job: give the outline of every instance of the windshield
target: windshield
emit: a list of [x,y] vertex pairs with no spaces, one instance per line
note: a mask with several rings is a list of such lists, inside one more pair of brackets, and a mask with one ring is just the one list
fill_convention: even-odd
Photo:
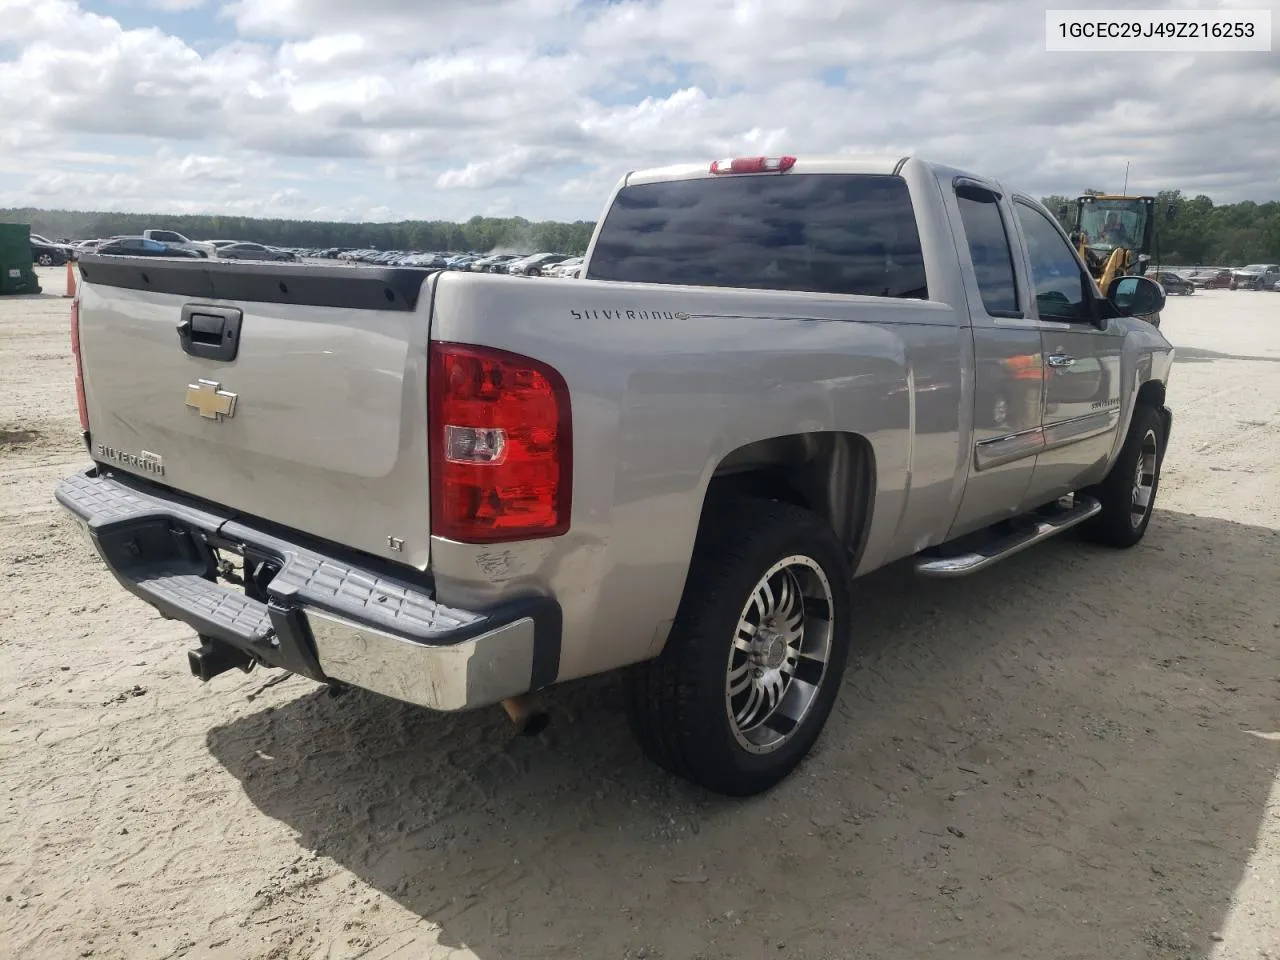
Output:
[[1242,267],[1242,271],[1255,272],[1265,272],[1267,265],[1263,264],[1253,264]]
[[1117,248],[1136,249],[1141,246],[1145,230],[1146,210],[1141,201],[1127,200],[1095,200],[1082,204],[1079,226],[1085,245],[1097,250],[1109,250]]

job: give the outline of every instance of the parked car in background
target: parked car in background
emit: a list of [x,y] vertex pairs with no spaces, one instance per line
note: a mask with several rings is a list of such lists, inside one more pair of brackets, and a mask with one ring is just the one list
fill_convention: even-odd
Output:
[[100,244],[94,252],[100,255],[193,258],[201,258],[205,255],[197,251],[178,247],[172,247],[164,243],[139,236],[114,238]]
[[39,235],[31,234],[30,239],[31,255],[33,263],[43,266],[60,266],[77,257],[74,251],[69,245],[59,244]]
[[541,253],[508,263],[506,274],[517,276],[539,276],[544,267],[561,262],[570,258],[570,254],[546,253]]
[[580,266],[583,262],[584,258],[580,257],[571,257],[566,260],[544,266],[541,270],[541,275],[545,277],[558,278],[562,278],[566,275],[566,271],[571,271]]
[[1231,286],[1233,272],[1229,269],[1220,269],[1213,271],[1205,271],[1194,274],[1189,278],[1191,283],[1200,289],[1225,289]]
[[522,254],[498,254],[481,258],[473,262],[469,268],[472,272],[499,272],[495,268],[521,258]]
[[446,261],[441,255],[433,253],[417,253],[411,255],[404,259],[400,265],[407,266],[413,266],[432,269],[443,268]]
[[530,254],[520,254],[510,258],[499,261],[491,266],[486,272],[500,274],[507,274],[512,266],[521,262],[527,258]]
[[261,244],[248,242],[235,242],[218,247],[216,255],[219,259],[227,259],[292,262],[298,258],[292,253]]
[[177,232],[157,229],[147,229],[142,232],[143,238],[164,244],[171,249],[182,249],[194,252],[202,256],[210,257],[215,255],[216,247],[212,242],[191,240]]
[[1167,294],[1188,295],[1195,293],[1195,286],[1191,281],[1175,273],[1164,271],[1156,274],[1155,278],[1164,288]]
[[1266,289],[1280,279],[1280,264],[1252,264],[1232,271],[1233,289],[1256,290]]

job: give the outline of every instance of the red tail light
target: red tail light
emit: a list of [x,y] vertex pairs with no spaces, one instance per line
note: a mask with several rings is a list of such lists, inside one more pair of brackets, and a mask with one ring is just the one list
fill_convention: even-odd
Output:
[[78,296],[71,301],[71,344],[75,365],[75,384],[80,424],[83,432],[89,431],[80,344],[80,302]]
[[561,535],[569,529],[572,471],[570,402],[566,384],[558,371],[536,360],[492,348],[448,343],[431,343],[429,379],[429,440],[432,498],[432,534],[465,543],[509,542]]
[[792,168],[796,162],[794,155],[780,157],[747,157],[717,160],[711,164],[710,170],[711,174],[736,174],[774,172],[784,172]]

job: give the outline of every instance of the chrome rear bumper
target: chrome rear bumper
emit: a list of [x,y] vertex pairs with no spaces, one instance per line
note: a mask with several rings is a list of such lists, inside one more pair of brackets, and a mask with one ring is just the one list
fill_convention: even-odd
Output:
[[535,651],[535,624],[526,616],[475,637],[454,643],[428,646],[318,611],[309,611],[308,617],[319,664],[326,677],[403,701],[438,710],[455,710],[494,703],[529,691]]

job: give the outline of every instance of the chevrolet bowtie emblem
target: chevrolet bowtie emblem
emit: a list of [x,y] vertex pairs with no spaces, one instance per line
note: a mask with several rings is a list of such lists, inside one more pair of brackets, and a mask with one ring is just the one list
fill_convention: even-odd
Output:
[[187,387],[185,402],[187,406],[197,409],[203,418],[219,421],[233,417],[237,399],[237,394],[221,390],[219,382],[201,379]]

